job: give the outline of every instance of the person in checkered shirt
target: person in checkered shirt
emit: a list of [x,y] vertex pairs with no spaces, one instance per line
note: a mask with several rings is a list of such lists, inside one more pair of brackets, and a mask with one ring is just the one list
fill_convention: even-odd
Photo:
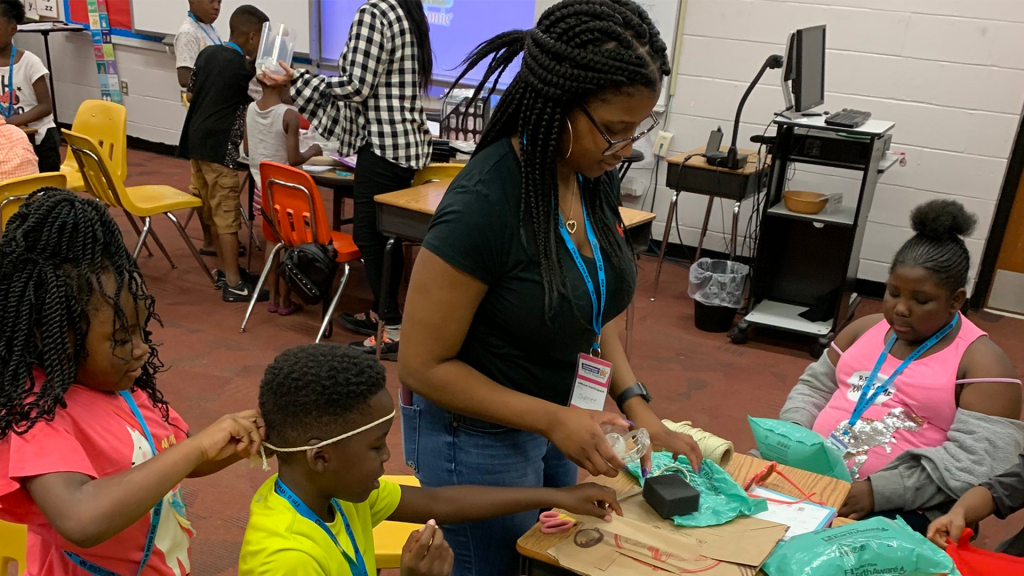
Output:
[[0,156],[0,183],[16,178],[39,173],[38,166],[38,161],[32,145],[24,131],[20,128],[6,123],[5,119],[0,115],[0,150],[5,151]]
[[[416,171],[428,164],[431,153],[431,135],[421,97],[429,85],[433,65],[428,23],[420,0],[368,0],[357,9],[339,64],[339,76],[329,77],[286,68],[282,76],[264,73],[264,81],[270,85],[289,83],[294,104],[320,134],[329,140],[341,142],[339,150],[343,155],[358,153],[354,189],[354,239],[361,252],[374,296],[373,311],[355,314],[342,314],[340,320],[349,329],[370,337],[351,345],[370,353],[374,353],[384,253],[388,239],[377,230],[374,196],[410,187]],[[403,250],[396,240],[384,320],[385,328],[382,357],[393,360],[397,357],[402,317],[397,299],[404,268]]]

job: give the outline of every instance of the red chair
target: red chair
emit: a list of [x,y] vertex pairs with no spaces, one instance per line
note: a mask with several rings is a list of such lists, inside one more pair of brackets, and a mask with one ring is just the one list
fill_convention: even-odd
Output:
[[[328,220],[319,190],[310,175],[300,169],[273,162],[265,161],[260,163],[260,171],[263,197],[264,233],[267,239],[274,242],[274,246],[266,255],[266,263],[258,281],[240,330],[244,332],[246,325],[255,306],[258,295],[265,281],[277,253],[306,243],[333,244],[338,253],[337,262],[343,265],[343,271],[336,291],[329,304],[325,306],[323,320],[316,339],[317,344],[325,335],[329,337],[332,330],[332,317],[348,278],[350,270],[349,263],[362,257],[351,235],[332,230]],[[267,217],[272,220],[275,227],[271,230],[266,221]],[[274,233],[274,229],[280,233],[280,237]]]

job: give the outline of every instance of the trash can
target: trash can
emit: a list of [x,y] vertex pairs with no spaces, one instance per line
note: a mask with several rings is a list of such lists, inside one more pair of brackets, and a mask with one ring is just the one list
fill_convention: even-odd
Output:
[[731,328],[735,316],[743,302],[749,270],[747,265],[736,262],[703,258],[690,267],[688,294],[695,300],[695,326],[702,331],[718,333],[728,332]]

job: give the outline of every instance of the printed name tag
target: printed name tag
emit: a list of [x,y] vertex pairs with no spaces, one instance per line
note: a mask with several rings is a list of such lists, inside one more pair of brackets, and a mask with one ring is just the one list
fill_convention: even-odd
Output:
[[570,403],[570,407],[592,410],[603,410],[608,391],[612,368],[611,363],[587,354],[580,354],[578,361],[573,391]]

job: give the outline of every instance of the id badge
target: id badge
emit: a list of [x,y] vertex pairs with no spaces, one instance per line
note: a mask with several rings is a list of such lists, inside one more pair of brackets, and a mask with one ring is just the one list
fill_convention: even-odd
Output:
[[570,402],[570,407],[592,410],[603,410],[609,387],[612,369],[611,363],[588,354],[579,354],[573,390]]
[[849,447],[842,435],[834,431],[827,437],[827,444],[839,452],[840,455],[845,455],[849,452]]

